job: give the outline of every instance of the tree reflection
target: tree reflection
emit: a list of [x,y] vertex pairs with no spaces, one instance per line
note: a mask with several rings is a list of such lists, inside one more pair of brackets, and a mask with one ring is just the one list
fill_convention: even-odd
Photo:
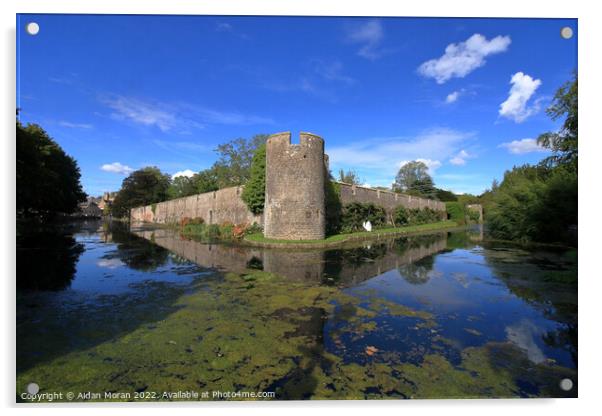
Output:
[[75,275],[77,262],[84,249],[83,245],[76,242],[73,236],[57,230],[48,229],[43,231],[17,236],[17,288],[21,290],[48,290],[55,291],[64,289],[69,286]]
[[434,263],[434,256],[429,256],[417,261],[402,265],[398,268],[400,275],[409,283],[415,285],[425,284],[430,278],[430,273],[433,269]]
[[112,240],[116,245],[117,249],[103,258],[112,259],[116,258],[120,260],[128,267],[132,269],[147,272],[151,272],[164,265],[168,262],[170,255],[169,251],[153,243],[152,239],[149,241],[141,237],[136,236],[128,231],[125,227],[117,225],[111,226]]

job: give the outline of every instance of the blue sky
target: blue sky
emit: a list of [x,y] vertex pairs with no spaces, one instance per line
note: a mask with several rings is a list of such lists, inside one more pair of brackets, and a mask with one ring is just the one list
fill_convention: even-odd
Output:
[[[480,193],[514,165],[537,162],[547,154],[533,140],[542,132],[558,129],[561,121],[551,121],[544,111],[556,91],[577,68],[577,20],[571,19],[471,19],[179,16],[21,15],[17,17],[17,105],[22,108],[21,121],[40,123],[61,146],[79,162],[85,191],[92,195],[119,188],[124,176],[135,169],[154,164],[171,175],[208,168],[216,160],[215,145],[235,138],[291,130],[295,141],[299,131],[308,131],[324,136],[333,172],[341,168],[356,170],[367,185],[390,185],[403,161],[423,159],[429,166],[437,186],[460,193]],[[41,26],[36,36],[26,34],[25,25],[33,20]],[[572,27],[575,35],[567,40],[559,35],[564,26]]]

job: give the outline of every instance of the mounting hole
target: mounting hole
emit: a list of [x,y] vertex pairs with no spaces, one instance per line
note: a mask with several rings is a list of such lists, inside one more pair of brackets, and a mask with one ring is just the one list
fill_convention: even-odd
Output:
[[573,386],[573,383],[571,379],[567,378],[560,380],[560,388],[564,391],[568,391],[572,390]]
[[26,389],[28,394],[34,395],[38,393],[40,389],[38,384],[32,382],[27,385]]
[[30,35],[37,35],[39,32],[40,28],[37,22],[31,22],[26,25],[26,32]]
[[568,27],[563,27],[560,32],[562,38],[567,39],[571,39],[573,36],[573,32],[572,28],[567,26]]

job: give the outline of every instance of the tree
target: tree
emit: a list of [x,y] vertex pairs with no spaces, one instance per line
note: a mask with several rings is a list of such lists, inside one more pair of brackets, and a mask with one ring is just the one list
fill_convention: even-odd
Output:
[[142,206],[164,201],[168,199],[168,192],[171,182],[170,176],[162,172],[156,167],[146,167],[131,173],[128,177],[123,180],[121,189],[116,196],[112,208],[112,214],[117,217],[128,217],[130,209],[134,207]]
[[79,203],[85,201],[86,195],[83,191],[80,181],[81,175],[79,168],[75,159],[68,155],[64,151],[47,133],[43,128],[36,124],[23,125],[17,120],[16,127],[16,170],[17,182],[16,193],[18,218],[31,218],[36,217],[45,221],[58,213],[71,213],[77,211]]
[[578,187],[577,162],[577,101],[577,78],[575,74],[574,79],[559,88],[551,105],[546,111],[553,120],[565,115],[563,126],[557,133],[546,133],[537,138],[540,144],[551,149],[555,154],[543,160],[537,166],[526,165],[507,171],[501,184],[493,183],[491,191],[487,192],[479,198],[485,203],[485,213],[490,233],[497,238],[526,241],[552,242],[566,244],[576,244]]
[[454,193],[450,191],[437,188],[436,189],[436,198],[441,201],[444,202],[452,201],[456,201],[459,199],[458,198]]
[[242,194],[242,198],[251,212],[255,214],[259,214],[263,212],[265,201],[265,187],[266,165],[266,147],[264,143],[258,147],[254,155],[250,169],[250,177],[246,184]]
[[262,134],[253,136],[251,139],[238,138],[224,144],[218,145],[215,151],[219,154],[219,158],[214,164],[212,168],[216,176],[217,183],[220,189],[226,187],[242,185],[246,183],[249,179],[252,160],[257,148],[266,142],[268,135]]
[[399,170],[392,188],[397,192],[402,192],[430,198],[434,198],[436,192],[433,181],[428,172],[428,168],[424,162],[418,161],[411,161],[403,165]]
[[346,173],[343,169],[339,169],[339,181],[345,183],[355,185],[360,185],[364,182],[360,178],[356,171],[352,170],[347,170]]
[[552,150],[555,153],[541,162],[551,166],[560,164],[568,166],[575,171],[577,170],[578,142],[578,82],[577,75],[575,72],[573,80],[569,81],[559,88],[555,94],[552,104],[547,108],[546,112],[554,121],[561,117],[566,117],[562,126],[558,132],[548,132],[539,136],[537,140],[539,144]]
[[211,168],[199,172],[195,174],[192,178],[193,186],[194,184],[195,193],[202,193],[211,192],[219,189],[217,178],[217,175],[213,168]]
[[168,193],[169,199],[174,199],[188,196],[196,194],[195,184],[192,177],[182,176],[178,176],[173,178],[170,185],[168,189]]

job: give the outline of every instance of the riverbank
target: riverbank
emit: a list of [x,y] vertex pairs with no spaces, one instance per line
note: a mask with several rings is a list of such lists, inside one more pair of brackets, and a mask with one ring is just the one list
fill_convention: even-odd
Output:
[[413,235],[424,233],[432,231],[446,230],[459,227],[455,221],[448,220],[434,223],[402,227],[393,227],[374,230],[370,232],[366,231],[344,234],[338,234],[327,237],[322,240],[286,240],[272,239],[264,237],[262,233],[255,233],[247,235],[242,239],[242,243],[254,246],[270,248],[320,248],[336,246],[352,241],[373,240],[377,240],[394,236]]

